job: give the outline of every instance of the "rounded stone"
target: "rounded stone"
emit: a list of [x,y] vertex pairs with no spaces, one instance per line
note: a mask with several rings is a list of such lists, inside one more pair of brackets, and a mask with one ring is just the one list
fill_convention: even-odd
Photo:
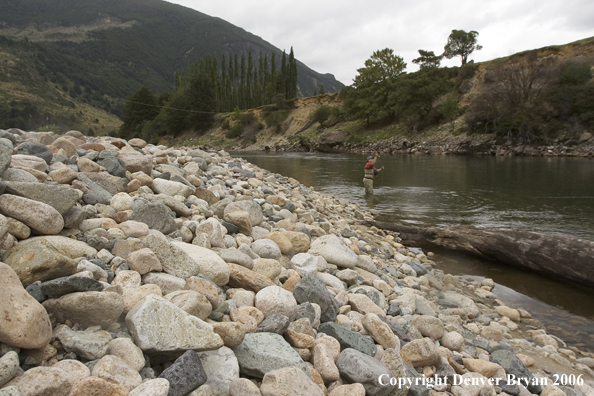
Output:
[[107,355],[98,360],[92,370],[92,375],[122,386],[126,388],[130,391],[142,383],[142,379],[139,373],[128,365],[125,361],[118,357],[113,355]]
[[448,332],[440,339],[441,345],[453,351],[459,351],[463,348],[464,344],[464,339],[462,335],[457,332]]
[[518,310],[516,309],[511,308],[507,306],[497,306],[495,309],[499,315],[507,317],[513,321],[519,321],[521,316]]
[[69,396],[125,396],[129,395],[128,389],[124,386],[109,382],[103,379],[94,376],[90,376],[80,380],[75,383]]
[[260,389],[263,395],[281,395],[285,394],[309,396],[323,396],[324,392],[302,371],[299,368],[291,366],[271,371],[264,375]]
[[210,315],[212,311],[212,305],[205,296],[198,292],[193,290],[178,290],[180,291],[175,291],[164,296],[164,298],[182,309],[191,315],[195,316],[203,320],[207,319]]
[[23,395],[41,395],[64,396],[69,395],[73,385],[68,373],[60,369],[52,367],[33,367],[6,384],[6,386],[14,386],[18,388]]
[[253,265],[252,270],[255,272],[265,276],[272,280],[279,276],[281,272],[283,267],[281,265],[278,260],[261,258],[253,260]]
[[269,286],[259,291],[255,297],[255,307],[264,313],[264,317],[274,314],[280,314],[289,317],[290,321],[294,321],[297,314],[297,302],[292,293],[278,286]]
[[15,376],[19,368],[19,357],[17,353],[13,351],[10,351],[0,358],[0,387],[1,387]]
[[262,395],[258,386],[251,381],[245,378],[239,378],[234,380],[231,384],[229,388],[229,396],[260,396]]
[[424,337],[429,337],[433,339],[433,340],[437,340],[443,337],[445,331],[444,326],[441,320],[435,317],[426,315],[420,315],[422,316],[417,316],[413,319],[412,323],[419,331]]
[[4,263],[0,263],[0,304],[3,314],[0,323],[0,341],[14,347],[30,349],[39,349],[45,347],[49,342],[52,336],[52,327],[48,314],[41,304],[38,302],[24,289],[22,284],[14,270]]
[[79,380],[90,376],[90,369],[86,365],[81,362],[77,360],[69,359],[64,359],[55,364],[53,367],[58,368],[68,373],[69,373],[69,378],[75,383]]
[[254,241],[251,245],[252,250],[262,258],[276,259],[277,261],[281,256],[281,251],[279,247],[273,240],[267,239],[261,239]]
[[109,204],[116,210],[116,212],[128,210],[133,210],[133,201],[134,201],[132,197],[126,193],[121,192],[113,196]]
[[132,340],[124,337],[125,338],[118,338],[110,341],[108,353],[120,358],[136,371],[140,371],[145,365],[145,359],[142,350],[136,346]]
[[372,313],[368,313],[363,318],[362,323],[366,331],[371,335],[373,339],[385,349],[393,348],[398,349],[400,348],[400,342],[397,336],[392,331],[389,326],[378,317],[378,315]]
[[170,387],[169,380],[162,378],[156,378],[144,382],[129,393],[128,396],[167,396],[169,392]]
[[223,339],[224,345],[230,348],[235,348],[241,344],[246,334],[246,330],[245,326],[241,323],[237,322],[221,322],[219,323],[213,323],[213,328],[215,333],[216,333]]
[[43,305],[48,312],[54,315],[58,323],[63,323],[67,320],[77,323],[86,328],[91,326],[98,325],[106,327],[115,322],[124,310],[124,301],[121,295],[113,292],[96,292],[92,291],[67,294],[57,299],[46,300]]
[[269,239],[275,242],[279,248],[282,254],[287,255],[293,248],[291,241],[281,232],[271,232],[264,237],[265,239]]
[[22,222],[31,228],[42,234],[46,234],[50,235],[59,233],[64,227],[64,220],[61,214],[51,206],[41,202],[10,194],[0,195],[0,209],[4,215],[14,218]]

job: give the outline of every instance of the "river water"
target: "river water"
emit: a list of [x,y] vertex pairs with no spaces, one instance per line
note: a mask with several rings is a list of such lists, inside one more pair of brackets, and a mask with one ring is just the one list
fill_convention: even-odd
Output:
[[[375,179],[375,191],[373,196],[365,196],[362,184],[363,172],[366,156],[357,154],[292,153],[241,152],[233,154],[272,172],[293,177],[307,186],[380,212],[376,220],[423,226],[444,226],[462,224],[496,228],[507,228],[566,235],[594,241],[594,160],[583,158],[529,157],[490,157],[403,155],[379,157],[376,167],[386,167]],[[437,267],[450,274],[492,278],[496,283],[493,292],[508,305],[526,309],[547,326],[547,331],[560,337],[571,345],[594,352],[594,290],[514,268],[500,263],[481,260],[466,256],[437,251],[435,260]]]

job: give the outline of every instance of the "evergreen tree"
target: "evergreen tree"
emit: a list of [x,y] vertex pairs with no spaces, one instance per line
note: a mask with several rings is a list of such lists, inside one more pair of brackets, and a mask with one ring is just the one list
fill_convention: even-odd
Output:
[[284,50],[282,56],[280,74],[278,75],[277,82],[277,88],[276,92],[279,93],[283,94],[285,98],[287,97],[286,84],[287,69],[286,58],[286,54]]
[[250,49],[248,53],[248,63],[247,67],[246,86],[246,107],[250,108],[254,107],[254,86],[253,88],[254,80],[254,67],[253,63],[252,50]]
[[277,72],[276,65],[276,54],[273,52],[271,56],[271,67],[269,77],[270,77],[268,89],[268,95],[271,100],[274,97],[277,92],[276,83],[276,76]]
[[287,92],[287,99],[294,99],[297,95],[297,65],[296,60],[294,55],[293,46],[291,48],[288,60],[288,74],[286,82],[287,86],[286,90]]
[[146,87],[142,86],[131,94],[126,101],[122,117],[123,123],[120,128],[120,136],[121,136],[127,139],[140,136],[142,128],[145,123],[154,119],[159,113],[159,109],[156,98],[152,91]]
[[276,69],[276,56],[272,52],[270,68],[268,62],[268,57],[260,52],[257,64],[255,64],[252,51],[241,54],[241,61],[239,61],[239,54],[223,55],[219,66],[216,56],[207,55],[199,61],[176,73],[175,80],[176,93],[169,99],[181,105],[187,106],[179,96],[182,91],[187,91],[196,80],[204,78],[208,81],[214,100],[214,110],[219,112],[232,110],[236,108],[245,109],[265,105],[275,101],[294,98],[297,94],[297,64],[292,47],[288,59],[284,51],[280,70]]

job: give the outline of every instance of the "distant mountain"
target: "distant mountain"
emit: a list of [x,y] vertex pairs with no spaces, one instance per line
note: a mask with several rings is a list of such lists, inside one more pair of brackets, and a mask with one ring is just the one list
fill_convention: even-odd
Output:
[[[209,54],[214,55],[220,60],[223,55],[246,54],[251,49],[256,63],[261,52],[270,58],[274,51],[279,66],[282,51],[260,38],[223,20],[209,16],[188,8],[158,0],[0,0],[0,35],[16,40],[25,39],[34,45],[15,44],[10,46],[31,51],[29,55],[38,65],[34,67],[41,77],[49,80],[74,97],[95,105],[102,104],[106,110],[114,110],[111,99],[123,99],[141,85],[145,85],[157,93],[172,90],[175,72]],[[298,61],[298,95],[310,96],[322,86],[327,93],[338,91],[344,86],[330,74],[319,74]],[[299,59],[299,51],[307,49],[295,48],[295,55]]]

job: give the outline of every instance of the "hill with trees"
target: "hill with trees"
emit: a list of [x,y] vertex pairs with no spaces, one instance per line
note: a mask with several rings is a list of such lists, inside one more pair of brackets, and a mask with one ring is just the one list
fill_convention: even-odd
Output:
[[[242,113],[252,113],[251,123],[242,122],[242,115],[219,115],[211,131],[194,142],[251,149],[266,147],[294,150],[349,151],[374,150],[393,152],[480,153],[485,154],[506,153],[532,155],[551,154],[573,155],[577,153],[594,155],[594,37],[563,45],[545,47],[482,63],[475,63],[469,58],[473,51],[480,49],[477,38],[478,33],[453,30],[440,56],[429,50],[419,50],[420,57],[412,61],[420,65],[420,71],[406,73],[406,61],[389,48],[375,51],[360,69],[352,85],[342,89],[340,93],[298,100],[277,124],[269,125],[265,118],[269,112],[265,107]],[[439,67],[443,56],[460,57],[463,64],[459,67]],[[225,131],[240,124],[243,132],[231,134]]]
[[[41,82],[69,96],[69,100],[88,104],[118,116],[122,115],[124,99],[143,85],[158,94],[174,89],[175,73],[209,56],[217,59],[247,56],[251,52],[256,60],[261,56],[271,60],[273,53],[280,65],[283,51],[260,38],[227,22],[178,5],[159,0],[93,0],[0,0],[0,50],[5,58],[10,58],[18,72],[0,74],[0,85],[15,83],[15,75],[19,74],[20,87],[26,90]],[[344,86],[331,75],[317,73],[296,59],[298,81],[295,96],[310,96],[319,91],[336,92]],[[17,116],[8,119],[20,123],[16,126],[29,128],[43,125],[24,115],[30,122],[22,123]],[[0,110],[11,114],[10,101],[0,97]],[[16,97],[16,107],[26,106]],[[22,73],[25,68],[31,72]]]

